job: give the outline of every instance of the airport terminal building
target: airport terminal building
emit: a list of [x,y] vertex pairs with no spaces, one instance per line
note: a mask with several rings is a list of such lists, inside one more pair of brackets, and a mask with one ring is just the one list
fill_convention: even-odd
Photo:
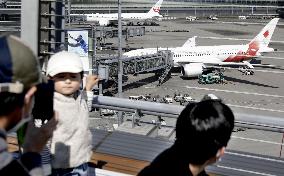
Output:
[[[222,4],[234,4],[253,5],[278,5],[276,4],[282,0],[166,0],[163,2],[167,3],[180,2],[192,3],[209,4],[215,3]],[[93,3],[100,4],[112,4],[117,2],[117,0],[72,0],[72,3],[79,4],[95,4]],[[148,3],[152,4],[153,2],[153,0],[124,0],[123,3],[129,4],[127,3],[142,4],[148,4]]]
[[[277,0],[164,0],[161,9],[161,14],[164,15],[182,16],[193,15],[202,17],[203,16],[207,16],[213,14],[221,16],[237,16],[241,15],[262,14],[277,14],[278,5],[279,7],[283,1]],[[113,13],[117,12],[117,0],[71,0],[73,13]],[[148,11],[153,5],[155,1],[153,0],[122,0],[122,8],[123,12],[139,12],[144,13]]]

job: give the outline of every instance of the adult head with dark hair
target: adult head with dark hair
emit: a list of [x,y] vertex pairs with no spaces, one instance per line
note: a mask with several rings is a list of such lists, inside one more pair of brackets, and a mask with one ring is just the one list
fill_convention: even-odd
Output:
[[207,94],[199,103],[191,103],[186,106],[180,114],[177,120],[176,127],[176,140],[173,146],[167,149],[157,156],[151,164],[143,169],[137,176],[166,176],[170,175],[183,176],[208,176],[205,171],[206,166],[215,162],[224,154],[225,148],[227,145],[234,127],[234,116],[230,108],[214,95],[212,94]]
[[178,117],[176,125],[176,136],[175,147],[183,154],[184,158],[188,163],[196,165],[209,164],[216,161],[220,157],[224,154],[224,150],[227,145],[234,127],[234,117],[233,113],[230,108],[226,105],[220,100],[207,99],[199,102],[187,105]]
[[[31,49],[26,45],[20,41],[17,37],[11,36],[4,36],[0,38],[0,108],[0,116],[7,116],[14,112],[18,111],[20,113],[14,113],[16,115],[12,117],[14,118],[9,118],[6,124],[6,130],[9,130],[17,124],[21,120],[25,113],[22,109],[26,102],[26,107],[30,107],[32,103],[32,96],[27,95],[32,95],[35,91],[35,86],[41,82],[40,69],[36,58]],[[23,108],[27,110],[29,108]]]
[[26,171],[36,171],[33,169],[37,168],[40,157],[39,152],[41,152],[56,126],[56,121],[54,117],[46,124],[41,127],[43,128],[36,128],[32,120],[28,125],[23,146],[23,154],[21,159],[19,162],[13,159],[12,155],[7,151],[6,136],[6,131],[10,132],[15,131],[26,122],[30,120],[30,116],[34,101],[34,95],[37,90],[36,85],[40,83],[41,81],[40,69],[36,57],[30,48],[16,37],[7,35],[0,37],[0,149],[1,147],[0,156],[0,175],[28,175]]

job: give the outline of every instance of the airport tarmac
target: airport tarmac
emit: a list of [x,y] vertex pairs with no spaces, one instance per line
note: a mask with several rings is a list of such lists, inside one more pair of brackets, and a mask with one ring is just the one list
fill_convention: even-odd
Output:
[[[227,84],[212,84],[204,85],[198,84],[197,79],[182,79],[179,73],[172,74],[172,77],[160,86],[157,86],[158,82],[153,73],[144,74],[140,74],[136,76],[129,75],[129,80],[124,87],[124,97],[127,98],[131,95],[140,95],[147,94],[164,96],[168,95],[172,96],[176,93],[188,94],[196,100],[200,100],[204,94],[213,93],[220,97],[237,113],[244,113],[256,115],[284,117],[284,34],[284,20],[280,19],[279,24],[276,28],[270,46],[278,50],[272,53],[266,54],[256,60],[261,60],[262,64],[271,65],[275,67],[255,67],[255,75],[243,75],[237,70],[226,69],[224,73]],[[237,19],[220,19],[216,21],[201,20],[190,22],[180,19],[173,21],[161,21],[159,26],[146,26],[146,35],[139,37],[128,38],[128,41],[123,41],[123,47],[127,44],[130,48],[167,47],[175,47],[182,46],[185,41],[190,37],[197,36],[196,41],[196,45],[213,45],[236,44],[244,44],[249,42],[249,40],[254,38],[270,20],[247,20],[241,21]],[[232,139],[229,144],[229,148],[237,150],[278,157],[280,154],[281,143],[283,134],[249,129],[242,131],[234,132]],[[116,123],[116,119],[113,118],[96,120],[95,125],[107,130],[111,130],[114,123]],[[171,119],[163,118],[169,126],[175,127],[175,119]],[[150,122],[158,117],[150,116],[143,116],[142,121]],[[117,43],[117,38],[107,39],[107,42]],[[169,139],[174,140],[174,133]],[[165,126],[157,131],[165,130]],[[237,23],[231,23],[232,20]],[[284,151],[281,156],[284,157]]]
[[[140,94],[147,93],[165,95],[172,95],[177,92],[190,94],[194,98],[198,100],[206,93],[213,93],[223,98],[225,102],[231,105],[237,112],[252,113],[263,115],[284,117],[284,30],[283,26],[284,20],[279,20],[280,27],[276,27],[275,31],[272,37],[271,47],[277,49],[277,52],[266,54],[256,60],[261,60],[261,64],[274,65],[274,68],[255,67],[255,75],[244,75],[236,69],[226,69],[224,73],[227,84],[212,84],[202,85],[197,82],[197,79],[182,79],[179,74],[173,74],[171,79],[167,80],[162,86],[157,87],[155,83],[146,84],[143,80],[151,75],[139,75],[138,77],[130,76],[131,80],[142,80],[136,84],[143,84],[138,90]],[[180,21],[175,22],[171,21],[162,22],[160,26],[156,27],[151,27],[151,29],[155,28],[155,31],[163,31],[161,32],[147,32],[145,36],[128,39],[128,45],[131,47],[175,47],[180,46],[190,37],[197,35],[196,45],[213,45],[236,44],[244,44],[249,41],[230,40],[221,38],[226,38],[251,39],[259,33],[262,27],[270,20],[260,21],[261,25],[251,25],[241,26],[233,24],[217,22],[199,23],[196,22],[184,24]],[[131,89],[125,92],[125,96],[137,94],[138,89]],[[164,32],[172,30],[188,30],[193,32]],[[207,38],[205,37],[217,37],[218,39]]]
[[[224,73],[227,84],[212,84],[202,85],[198,83],[197,79],[182,79],[179,74],[172,74],[171,78],[159,87],[152,73],[135,76],[129,76],[129,81],[125,87],[124,92],[124,97],[127,98],[131,95],[140,95],[147,94],[164,96],[168,95],[172,96],[176,93],[188,94],[193,98],[200,100],[205,94],[212,93],[220,97],[237,113],[243,113],[261,116],[271,116],[284,117],[284,34],[284,20],[281,19],[278,24],[281,24],[275,29],[270,47],[277,49],[277,52],[266,54],[260,58],[262,64],[274,65],[274,68],[255,67],[255,75],[244,75],[236,69],[226,69]],[[153,47],[174,47],[181,46],[189,37],[198,36],[196,40],[196,45],[213,45],[236,44],[244,44],[255,37],[260,31],[270,20],[265,20],[251,21],[247,20],[242,24],[236,24],[228,23],[227,19],[224,23],[220,21],[196,22],[187,22],[179,20],[177,21],[166,21],[160,22],[160,26],[150,27],[146,27],[146,35],[141,37],[129,38],[127,42],[130,47],[144,48]],[[229,149],[233,149],[278,157],[280,153],[282,134],[255,130],[251,129],[246,129],[242,131],[235,132],[229,145]],[[166,119],[167,124],[171,126],[175,126],[175,120],[171,119]],[[155,117],[143,117],[144,121],[151,121]],[[190,32],[172,32],[170,31],[184,30]],[[231,38],[230,40],[223,38]],[[244,39],[242,40],[236,40],[234,39]]]

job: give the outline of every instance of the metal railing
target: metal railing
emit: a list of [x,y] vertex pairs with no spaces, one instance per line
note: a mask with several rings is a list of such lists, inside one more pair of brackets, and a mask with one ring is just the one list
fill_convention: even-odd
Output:
[[[93,107],[98,108],[112,109],[113,110],[131,112],[137,112],[137,110],[144,114],[154,115],[159,116],[173,118],[177,118],[181,111],[183,110],[184,106],[176,105],[172,105],[160,103],[151,102],[135,100],[130,100],[121,98],[101,96],[95,96],[93,102]],[[284,133],[284,118],[278,117],[266,116],[262,116],[253,114],[249,114],[235,113],[235,126],[240,127],[252,128],[255,129],[268,131]]]

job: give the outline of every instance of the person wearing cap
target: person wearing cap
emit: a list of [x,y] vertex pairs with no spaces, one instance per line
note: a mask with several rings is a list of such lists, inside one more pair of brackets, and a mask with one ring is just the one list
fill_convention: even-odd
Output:
[[[40,153],[46,144],[46,143],[51,136],[56,126],[57,121],[54,117],[40,128],[36,128],[31,118],[31,112],[34,102],[34,95],[37,90],[36,85],[40,84],[41,80],[39,65],[35,56],[31,49],[16,37],[7,35],[0,37],[0,115],[0,175],[41,175],[43,174],[41,166],[41,158]],[[12,155],[7,150],[6,133],[15,132],[27,122],[29,122],[22,147],[24,148],[19,160],[14,159]]]
[[55,87],[54,102],[54,108],[58,113],[59,122],[52,138],[51,139],[51,157],[52,175],[62,175],[69,174],[83,176],[88,175],[88,169],[87,162],[89,162],[92,153],[91,134],[88,127],[89,111],[88,106],[92,103],[86,103],[92,101],[93,96],[92,87],[100,81],[96,75],[89,75],[86,79],[86,85],[83,91],[80,91],[80,85],[82,84],[83,72],[83,66],[80,58],[77,54],[64,51],[62,51],[53,55],[48,62],[46,74],[50,79],[54,80]]
[[208,176],[205,171],[205,167],[216,162],[224,153],[226,147],[234,127],[234,116],[230,108],[214,95],[210,94],[205,96],[199,103],[191,103],[186,106],[180,114],[177,120],[176,127],[176,139],[173,145],[158,155],[150,165],[145,167],[137,176]]

